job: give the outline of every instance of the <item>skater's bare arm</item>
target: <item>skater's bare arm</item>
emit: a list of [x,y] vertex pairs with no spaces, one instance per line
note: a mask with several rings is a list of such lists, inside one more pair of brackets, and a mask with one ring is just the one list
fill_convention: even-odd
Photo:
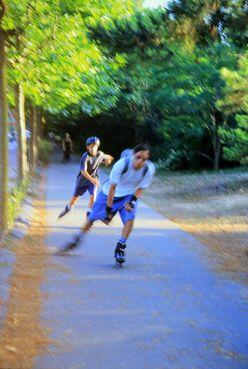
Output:
[[144,189],[139,188],[137,189],[136,190],[134,195],[136,196],[137,200],[138,199],[141,197],[143,190]]
[[82,169],[81,173],[84,177],[88,179],[93,185],[97,185],[98,186],[99,184],[99,180],[97,178],[93,178],[87,171],[83,170]]
[[107,202],[107,206],[112,207],[113,203],[113,200],[117,184],[111,184],[109,190]]
[[104,154],[104,156],[102,162],[103,164],[107,166],[111,164],[114,159],[115,158],[110,155]]
[[81,170],[81,174],[90,181],[93,185],[97,185],[98,187],[99,183],[99,180],[96,178],[94,178],[88,173],[87,168],[87,161],[84,166],[84,168],[85,169]]

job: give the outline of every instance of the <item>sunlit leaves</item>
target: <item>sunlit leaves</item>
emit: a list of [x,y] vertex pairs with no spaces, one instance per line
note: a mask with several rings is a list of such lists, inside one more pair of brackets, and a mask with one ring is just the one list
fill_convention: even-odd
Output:
[[118,55],[112,59],[107,59],[96,45],[88,39],[88,25],[93,22],[97,22],[104,17],[108,19],[112,17],[120,18],[133,12],[136,7],[135,2],[130,0],[122,1],[105,0],[99,1],[89,0],[85,1],[79,0],[55,0],[47,1],[39,0],[35,1],[25,0],[21,2],[14,0],[7,0],[7,11],[4,21],[4,26],[7,31],[13,30],[8,49],[10,86],[21,81],[24,87],[26,96],[37,105],[51,112],[58,112],[73,104],[81,105],[82,100],[93,106],[91,112],[99,112],[113,106],[117,89],[112,80],[113,74],[119,67],[125,63],[124,58]]
[[240,57],[237,70],[233,70],[226,68],[222,68],[222,77],[225,82],[225,94],[223,98],[219,103],[220,107],[230,113],[237,113],[235,117],[236,125],[230,129],[224,127],[221,131],[223,141],[225,145],[224,150],[224,155],[226,159],[231,161],[235,160],[241,162],[239,163],[248,165],[248,83],[247,85],[248,77],[248,64],[247,53],[246,53]]

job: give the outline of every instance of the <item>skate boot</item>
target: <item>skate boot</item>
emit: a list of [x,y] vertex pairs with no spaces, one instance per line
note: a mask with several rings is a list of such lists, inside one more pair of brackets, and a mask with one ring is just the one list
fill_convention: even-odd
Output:
[[59,219],[66,215],[67,213],[71,211],[71,209],[67,204],[65,207],[59,215],[58,218]]
[[73,240],[70,242],[65,246],[61,249],[56,252],[57,255],[64,255],[78,247],[80,244],[81,239],[82,241],[82,235],[81,233],[79,234],[74,236]]
[[91,213],[91,211],[89,210],[87,210],[86,215],[86,220],[88,220],[89,216]]
[[122,265],[125,261],[125,251],[126,245],[121,243],[122,242],[118,242],[115,250],[115,257],[114,255],[117,264],[118,264]]

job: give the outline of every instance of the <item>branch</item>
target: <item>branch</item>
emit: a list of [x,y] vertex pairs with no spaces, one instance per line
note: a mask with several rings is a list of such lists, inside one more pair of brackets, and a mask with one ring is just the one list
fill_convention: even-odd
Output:
[[204,157],[205,157],[211,161],[212,163],[213,164],[214,164],[214,160],[210,157],[207,155],[203,153],[198,151],[197,153],[203,156]]

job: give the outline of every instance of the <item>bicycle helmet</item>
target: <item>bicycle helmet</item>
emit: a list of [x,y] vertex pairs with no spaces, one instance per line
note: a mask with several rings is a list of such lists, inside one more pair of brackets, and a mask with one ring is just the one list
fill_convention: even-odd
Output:
[[95,136],[90,136],[92,137],[87,138],[86,142],[86,146],[90,145],[91,144],[95,143],[99,146],[100,146],[100,142],[99,138]]

